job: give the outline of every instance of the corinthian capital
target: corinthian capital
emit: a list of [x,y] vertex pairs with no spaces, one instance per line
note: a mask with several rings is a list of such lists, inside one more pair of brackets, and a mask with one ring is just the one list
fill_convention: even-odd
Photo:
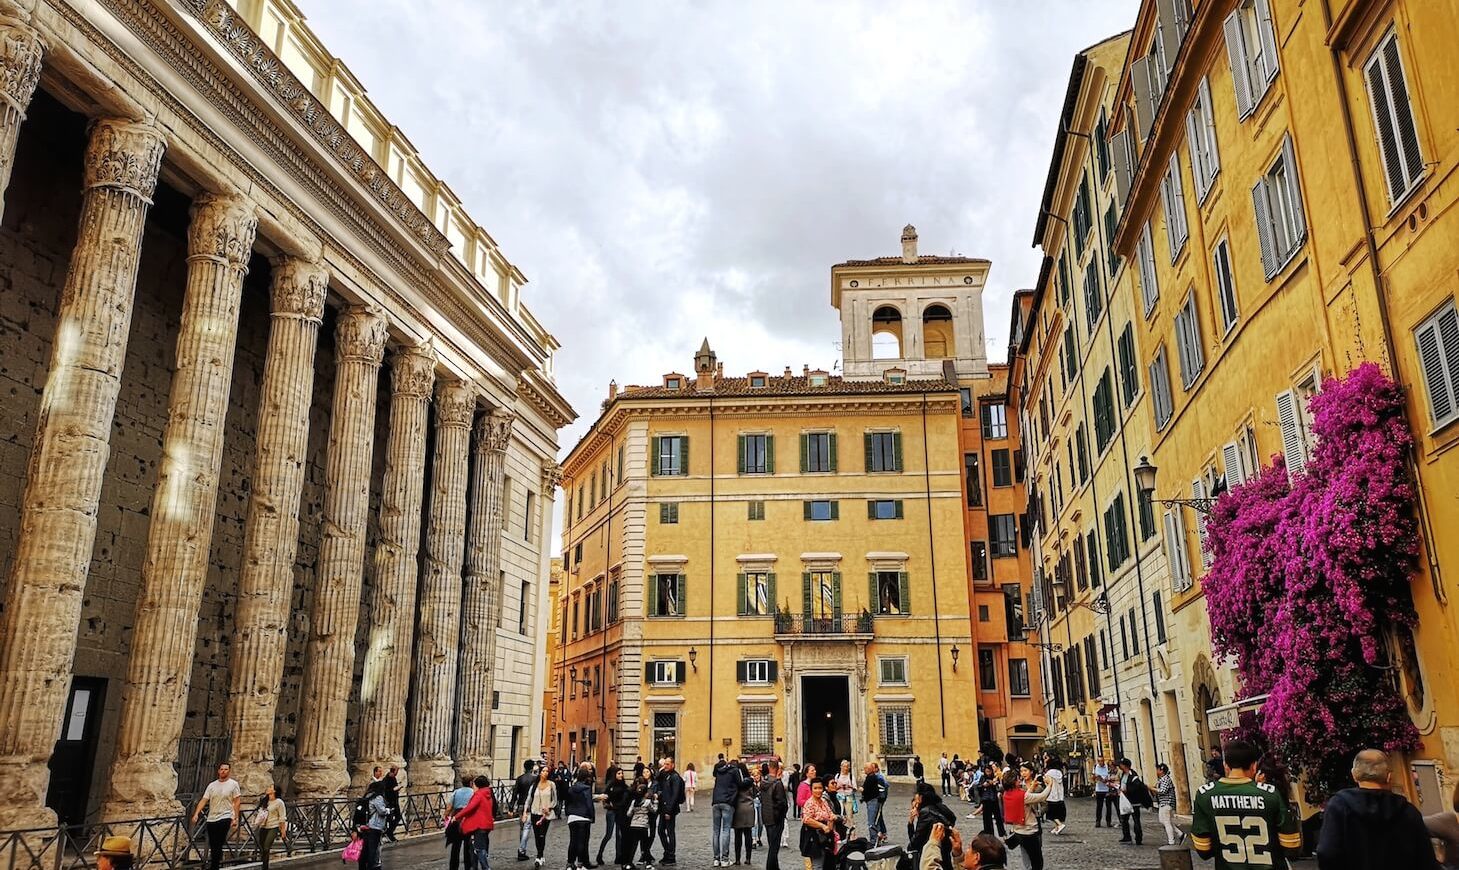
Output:
[[246,271],[256,233],[258,221],[256,210],[252,203],[239,196],[204,193],[197,197],[192,206],[188,235],[189,257],[201,257],[225,262],[232,268]]
[[38,84],[42,63],[43,45],[36,31],[14,19],[0,19],[0,100],[10,104],[22,117]]
[[379,366],[383,358],[383,352],[387,334],[387,322],[382,308],[366,305],[350,305],[340,314],[336,326],[336,345],[341,359],[367,361]]
[[501,408],[497,408],[482,416],[477,423],[475,447],[478,452],[504,452],[509,445],[511,432],[516,416],[513,412]]
[[438,425],[442,427],[464,429],[469,427],[476,408],[476,395],[468,384],[462,381],[445,381],[437,387],[435,399]]
[[117,119],[102,119],[94,123],[87,147],[84,164],[84,185],[87,189],[110,188],[131,194],[149,202],[154,194],[165,144],[162,133],[152,125]]
[[544,496],[550,497],[561,483],[563,476],[562,466],[556,462],[550,461],[543,464],[541,486]]
[[436,355],[430,344],[423,343],[404,347],[393,356],[391,365],[392,389],[394,394],[416,399],[427,399],[431,397],[435,377]]
[[289,256],[281,256],[272,260],[273,280],[271,288],[271,306],[273,316],[301,318],[316,323],[321,321],[328,289],[329,273],[322,263]]

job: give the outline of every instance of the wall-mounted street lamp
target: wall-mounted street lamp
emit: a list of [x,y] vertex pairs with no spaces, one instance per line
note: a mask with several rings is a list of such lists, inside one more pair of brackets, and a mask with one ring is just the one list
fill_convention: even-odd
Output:
[[593,686],[593,682],[591,678],[585,675],[582,679],[577,678],[578,668],[574,666],[569,669],[569,680],[572,685],[582,687],[585,694],[590,693]]
[[958,669],[958,663],[960,655],[960,651],[956,644],[954,644],[950,651],[952,662],[953,671],[956,673]]
[[1137,489],[1153,504],[1172,504],[1191,508],[1203,514],[1209,514],[1215,502],[1215,498],[1194,499],[1156,499],[1154,495],[1158,468],[1149,461],[1148,456],[1142,456],[1140,462],[1132,469]]
[[688,657],[692,670],[697,674],[697,650],[692,645],[688,651]]

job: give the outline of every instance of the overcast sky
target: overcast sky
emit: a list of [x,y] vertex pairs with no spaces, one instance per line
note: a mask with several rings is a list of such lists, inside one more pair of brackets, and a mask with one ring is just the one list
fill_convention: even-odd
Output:
[[916,224],[923,253],[960,253],[993,261],[984,305],[990,360],[1005,356],[1011,293],[1035,281],[1039,255],[1029,246],[1073,53],[1131,26],[1139,0],[1001,0],[837,2],[488,2],[477,0],[302,0],[298,2],[328,49],[344,60],[388,119],[399,127],[529,279],[523,299],[563,346],[557,360],[557,382],[581,417],[560,439],[565,452],[595,417],[610,378],[624,384],[656,382],[667,370],[690,371],[692,354],[706,334],[729,373],[834,365],[839,358],[837,314],[830,304],[829,267],[837,261],[898,253],[902,225]]

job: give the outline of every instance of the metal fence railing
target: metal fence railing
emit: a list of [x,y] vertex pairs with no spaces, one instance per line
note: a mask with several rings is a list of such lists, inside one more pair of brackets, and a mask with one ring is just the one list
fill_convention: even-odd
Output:
[[[0,832],[0,867],[15,870],[88,870],[95,867],[95,853],[107,836],[130,836],[137,866],[165,870],[202,865],[208,858],[206,826],[191,824],[188,815]],[[358,795],[294,803],[287,806],[287,836],[276,840],[270,853],[275,857],[325,852],[345,846],[352,838],[354,808]],[[401,799],[397,837],[441,832],[449,801],[450,792],[406,793]],[[260,860],[259,832],[254,821],[253,802],[245,801],[239,824],[225,845],[225,864],[251,863]],[[492,787],[497,819],[508,818],[512,781],[498,779]]]

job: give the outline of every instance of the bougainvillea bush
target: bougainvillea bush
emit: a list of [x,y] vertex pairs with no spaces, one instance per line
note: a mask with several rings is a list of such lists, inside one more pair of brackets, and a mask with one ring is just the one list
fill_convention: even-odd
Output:
[[1413,491],[1405,460],[1413,440],[1406,424],[1402,391],[1374,364],[1367,362],[1342,379],[1328,380],[1309,405],[1315,442],[1307,467],[1290,481],[1281,455],[1255,478],[1218,498],[1207,524],[1212,566],[1203,582],[1216,652],[1234,657],[1245,696],[1269,694],[1258,719],[1266,742],[1298,770],[1310,794],[1322,795],[1347,785],[1352,754],[1368,745],[1403,751],[1417,747],[1418,735],[1386,668],[1383,633],[1390,625],[1410,629],[1416,620],[1409,587],[1418,544]]

